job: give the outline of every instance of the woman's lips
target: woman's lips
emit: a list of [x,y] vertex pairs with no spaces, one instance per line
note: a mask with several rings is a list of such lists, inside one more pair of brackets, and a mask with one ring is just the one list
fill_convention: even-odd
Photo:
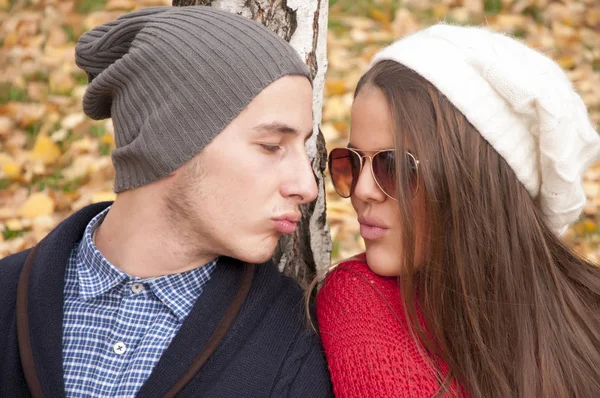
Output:
[[379,227],[366,224],[360,224],[360,233],[364,240],[375,240],[381,238],[385,233],[387,229]]
[[373,240],[381,238],[384,235],[388,228],[381,222],[372,217],[359,216],[358,220],[360,224],[360,233],[364,240]]

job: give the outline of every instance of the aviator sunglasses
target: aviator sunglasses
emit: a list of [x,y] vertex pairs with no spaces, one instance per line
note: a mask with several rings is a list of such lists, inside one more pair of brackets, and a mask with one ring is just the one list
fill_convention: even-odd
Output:
[[[371,162],[371,168],[372,176],[378,187],[383,191],[385,195],[392,199],[397,200],[396,155],[395,149],[391,149],[378,151],[371,156],[367,156],[352,148],[335,148],[330,153],[328,159],[328,166],[333,185],[337,193],[343,198],[347,198],[353,195],[355,188],[364,165],[364,159],[369,159]],[[414,198],[418,190],[418,168],[419,162],[410,152],[406,152],[405,155],[410,187],[407,187]]]

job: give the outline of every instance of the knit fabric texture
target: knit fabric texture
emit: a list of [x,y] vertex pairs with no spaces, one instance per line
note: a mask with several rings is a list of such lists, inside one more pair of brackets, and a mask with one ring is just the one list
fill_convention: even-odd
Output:
[[[411,398],[436,396],[440,386],[436,378],[436,365],[444,377],[448,369],[446,365],[421,353],[409,331],[400,296],[398,279],[394,277],[382,277],[372,272],[362,256],[360,260],[353,260],[341,264],[327,276],[318,294],[316,309],[320,332],[336,397],[341,398]],[[450,386],[450,396],[467,396],[455,383]]]
[[310,79],[310,72],[296,51],[286,42],[261,24],[236,14],[204,6],[152,7],[129,13],[113,21],[97,27],[81,36],[76,47],[76,64],[88,74],[89,84],[83,99],[83,109],[88,116],[97,120],[111,117],[114,125],[116,148],[112,154],[116,175],[114,191],[119,192],[150,183],[166,176],[197,154],[218,134],[267,86],[285,75],[302,75]]
[[372,64],[385,60],[393,60],[410,68],[432,83],[459,109],[479,132],[506,161],[533,198],[538,199],[548,225],[559,234],[580,216],[586,201],[581,179],[583,173],[592,163],[600,158],[600,138],[589,117],[585,105],[560,67],[548,57],[505,35],[480,27],[460,27],[441,23],[406,37],[381,50],[372,60]]

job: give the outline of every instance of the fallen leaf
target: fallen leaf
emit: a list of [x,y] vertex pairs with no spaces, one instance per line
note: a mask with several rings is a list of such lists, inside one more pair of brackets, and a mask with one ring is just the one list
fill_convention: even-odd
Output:
[[77,113],[71,114],[62,119],[61,124],[62,128],[69,130],[74,128],[79,124],[86,120],[86,116],[83,112],[79,112]]
[[443,3],[440,3],[433,7],[433,15],[435,19],[439,20],[444,19],[449,10],[449,6]]
[[57,130],[53,133],[52,134],[50,138],[53,142],[60,142],[67,138],[68,134],[68,131],[65,129],[60,129],[58,130]]
[[3,46],[7,48],[9,48],[13,47],[17,44],[18,40],[18,37],[17,32],[13,31],[9,31],[11,32],[6,33],[4,37]]
[[55,162],[61,155],[60,149],[49,137],[41,135],[37,137],[33,150],[31,152],[31,157],[32,159],[41,161],[45,164],[50,164]]
[[7,220],[6,220],[4,224],[5,224],[6,228],[11,229],[9,230],[16,231],[21,230],[23,229],[23,225],[21,221],[19,219],[15,218]]
[[557,61],[562,68],[569,69],[575,66],[575,61],[573,57],[571,56],[566,56],[559,58],[558,61]]
[[15,162],[9,162],[3,164],[1,169],[4,176],[6,178],[13,180],[18,180],[21,175],[21,166]]
[[327,94],[331,96],[344,94],[347,90],[345,80],[339,79],[328,79],[326,80],[325,89],[327,90]]
[[106,145],[113,146],[114,144],[114,139],[113,135],[109,134],[104,134],[101,138],[100,142]]
[[43,215],[51,215],[54,211],[55,205],[53,199],[44,193],[38,192],[32,194],[27,200],[24,204],[19,207],[18,212],[20,216],[30,218],[34,218]]
[[88,153],[96,150],[98,146],[98,142],[88,137],[83,138],[78,140],[72,143],[71,147],[71,151],[76,155],[81,154]]
[[72,181],[76,179],[81,178],[88,176],[91,171],[92,164],[95,162],[95,157],[88,154],[84,154],[76,157],[71,165],[63,170],[63,175],[68,181]]
[[373,19],[384,24],[388,24],[391,22],[391,18],[389,14],[385,12],[378,8],[369,8],[368,11],[369,16]]

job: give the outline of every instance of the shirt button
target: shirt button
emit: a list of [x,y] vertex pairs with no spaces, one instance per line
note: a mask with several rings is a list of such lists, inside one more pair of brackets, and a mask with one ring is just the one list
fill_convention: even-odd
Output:
[[115,353],[121,355],[125,353],[126,351],[126,345],[122,342],[116,342],[118,343],[114,344],[113,349]]
[[137,294],[138,293],[142,292],[144,289],[144,285],[140,283],[133,283],[131,286],[131,288],[132,292]]

